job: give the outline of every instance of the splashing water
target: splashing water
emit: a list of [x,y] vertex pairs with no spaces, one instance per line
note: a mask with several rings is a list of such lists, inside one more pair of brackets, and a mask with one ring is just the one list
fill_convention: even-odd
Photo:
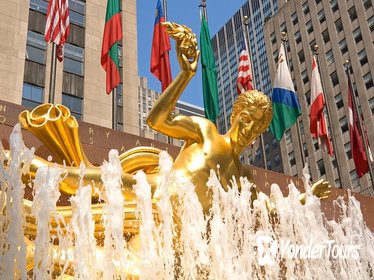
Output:
[[[117,151],[112,150],[109,154],[109,160],[102,165],[102,179],[104,187],[101,197],[106,204],[103,208],[104,244],[99,244],[95,239],[95,226],[92,213],[91,197],[92,187],[81,184],[75,196],[71,197],[72,213],[70,223],[56,214],[56,203],[60,194],[57,187],[62,175],[62,170],[57,168],[39,168],[34,184],[34,197],[32,213],[37,221],[38,233],[35,240],[27,241],[33,245],[35,266],[28,274],[35,279],[51,279],[57,276],[53,273],[52,264],[60,264],[59,275],[75,275],[75,279],[125,279],[133,277],[141,279],[372,279],[374,263],[374,235],[365,225],[359,202],[352,196],[348,195],[348,200],[340,196],[334,203],[336,219],[330,221],[324,216],[319,199],[311,195],[308,176],[305,171],[306,202],[303,206],[299,201],[300,193],[293,184],[289,184],[289,194],[286,198],[276,184],[271,185],[271,199],[261,192],[257,200],[251,201],[253,186],[246,178],[240,178],[241,191],[234,179],[228,191],[224,191],[215,173],[211,172],[207,185],[211,195],[211,208],[205,216],[192,182],[181,181],[173,175],[171,157],[165,152],[160,153],[160,175],[159,186],[152,199],[150,186],[144,173],[138,172],[134,177],[137,182],[133,188],[138,197],[137,214],[140,221],[139,233],[132,238],[140,242],[140,248],[131,248],[123,233],[125,218],[121,182],[122,171]],[[0,217],[0,279],[27,278],[27,270],[31,268],[26,263],[26,248],[23,229],[25,219],[23,201],[24,187],[20,178],[33,157],[33,150],[28,150],[23,144],[19,127],[15,127],[11,140],[12,144],[10,154],[0,153],[0,182],[2,190],[0,194],[0,208],[3,213]],[[270,202],[277,215],[270,215],[266,207]],[[81,179],[85,174],[85,168],[81,165]],[[177,195],[168,192],[177,189]]]
[[[92,187],[89,185],[83,187],[81,179],[80,184],[80,187],[77,192],[76,196],[71,197],[70,202],[71,202],[73,214],[71,224],[75,236],[74,257],[74,263],[75,277],[78,279],[97,279],[98,275],[96,257],[96,243],[94,234],[95,228],[91,210],[91,201]],[[85,168],[83,163],[81,163],[81,178],[82,180],[85,174]]]

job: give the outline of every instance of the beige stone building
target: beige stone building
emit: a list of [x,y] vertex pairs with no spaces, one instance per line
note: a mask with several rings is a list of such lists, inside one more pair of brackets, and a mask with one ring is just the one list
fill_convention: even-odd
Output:
[[[69,0],[70,32],[64,51],[64,59],[62,63],[57,62],[56,77],[55,103],[61,103],[67,106],[78,119],[106,127],[112,127],[112,96],[105,93],[105,73],[100,64],[101,46],[105,20],[106,6],[106,1],[78,0]],[[50,88],[51,56],[52,46],[44,41],[44,33],[48,1],[42,0],[18,1],[9,1],[1,0],[0,11],[0,99],[30,107],[34,107],[49,100]],[[126,47],[120,48],[122,79],[122,83],[118,89],[118,119],[117,128],[124,131],[135,134],[139,134],[138,109],[138,81],[136,0],[123,0],[122,5],[123,39],[126,43]]]
[[[264,27],[266,46],[271,75],[274,80],[275,64],[281,40],[281,31],[287,32],[288,46],[288,59],[294,84],[298,95],[302,113],[298,120],[301,132],[302,149],[299,144],[296,125],[286,131],[281,143],[281,149],[284,172],[294,176],[301,176],[302,170],[301,150],[303,151],[310,168],[313,181],[324,177],[337,187],[350,188],[357,192],[373,194],[373,185],[368,174],[358,179],[351,153],[350,138],[348,126],[348,105],[347,80],[343,65],[346,60],[351,60],[354,87],[358,96],[361,110],[368,133],[370,145],[374,150],[374,86],[373,82],[374,68],[374,12],[371,0],[356,1],[330,0],[294,0],[280,5],[277,13],[267,21]],[[330,109],[332,121],[329,127],[330,133],[336,141],[336,158],[331,158],[325,153],[321,151],[317,141],[312,139],[309,132],[310,90],[310,85],[312,62],[312,48],[315,44],[319,44],[319,65],[327,102]],[[336,163],[340,163],[341,177],[340,181]]]

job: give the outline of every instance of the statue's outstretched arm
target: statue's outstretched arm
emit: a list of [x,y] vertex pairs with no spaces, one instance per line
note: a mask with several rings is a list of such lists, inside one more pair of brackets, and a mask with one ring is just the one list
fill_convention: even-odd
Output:
[[177,139],[195,140],[199,139],[198,126],[191,117],[179,115],[173,118],[172,113],[181,94],[184,90],[193,76],[196,74],[199,53],[196,47],[196,39],[191,30],[186,27],[172,23],[166,22],[167,31],[176,41],[176,51],[181,70],[177,76],[173,81],[161,95],[153,107],[147,118],[147,123],[150,127],[159,132]]
[[[80,168],[72,166],[64,166],[47,161],[41,158],[36,156],[31,162],[28,173],[23,176],[23,181],[26,183],[35,178],[36,172],[40,167],[50,166],[51,167],[56,167],[64,169],[65,171],[63,179],[60,183],[59,189],[63,193],[70,195],[75,195],[79,187],[81,178]],[[100,167],[89,166],[85,168],[85,175],[83,179],[83,185],[93,185],[99,189],[103,188],[103,184],[101,178],[101,171]],[[132,175],[124,172],[122,174],[122,189],[125,199],[134,199],[136,196],[132,188],[132,187],[136,182]],[[152,176],[150,179],[150,183],[153,187],[154,184],[154,180]]]

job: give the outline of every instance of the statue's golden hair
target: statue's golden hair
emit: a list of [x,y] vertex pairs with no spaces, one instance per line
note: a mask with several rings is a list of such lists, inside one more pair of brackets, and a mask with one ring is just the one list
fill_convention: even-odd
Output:
[[263,117],[261,120],[261,127],[263,131],[261,133],[268,127],[271,121],[272,117],[272,104],[269,98],[263,93],[256,90],[251,90],[243,93],[239,94],[233,106],[232,113],[230,119],[230,123],[232,124],[239,113],[245,108],[251,107],[255,107],[261,109],[263,113]]

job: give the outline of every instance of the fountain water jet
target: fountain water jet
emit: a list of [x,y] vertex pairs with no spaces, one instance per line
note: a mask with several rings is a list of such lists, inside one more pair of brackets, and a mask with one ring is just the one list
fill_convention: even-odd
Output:
[[[94,238],[94,223],[91,211],[91,187],[80,185],[77,195],[71,198],[73,214],[70,221],[48,213],[54,213],[59,195],[57,186],[63,170],[57,168],[39,168],[34,185],[35,193],[32,211],[38,221],[38,234],[33,242],[35,263],[33,277],[52,278],[54,274],[49,263],[60,264],[60,273],[75,274],[77,279],[123,277],[173,279],[177,271],[179,279],[240,279],[247,278],[274,279],[279,277],[323,279],[327,276],[332,279],[370,279],[374,262],[374,235],[365,225],[358,201],[351,195],[347,202],[341,197],[335,202],[337,219],[328,221],[320,210],[320,200],[307,192],[305,205],[300,204],[298,191],[292,183],[289,187],[289,195],[285,198],[277,185],[271,185],[271,202],[276,210],[276,216],[271,216],[266,205],[270,198],[260,193],[257,200],[251,201],[253,186],[246,178],[241,178],[241,193],[234,179],[231,187],[225,192],[213,170],[207,184],[212,193],[212,204],[209,214],[204,214],[191,182],[178,180],[173,174],[169,157],[165,152],[160,158],[162,177],[158,193],[160,210],[158,217],[154,218],[150,187],[144,174],[140,172],[135,176],[137,183],[134,187],[138,200],[140,250],[132,249],[136,257],[128,257],[131,253],[123,233],[123,197],[120,191],[120,170],[117,153],[112,150],[102,168],[105,187],[102,197],[107,204],[104,208],[106,213],[105,238],[110,238],[101,248]],[[14,264],[25,263],[26,250],[20,250],[24,243],[22,232],[23,218],[30,208],[18,201],[19,217],[13,220],[14,210],[6,205],[14,205],[23,195],[21,180],[22,171],[34,152],[21,144],[19,127],[16,127],[12,135],[13,140],[17,135],[16,145],[12,145],[9,159],[2,156],[2,186],[1,199],[3,212],[0,236],[2,252],[0,265],[4,279],[12,278],[16,270],[21,279],[26,279],[26,264],[22,267],[6,266],[11,258]],[[335,258],[331,255],[323,254],[318,258],[297,259],[281,255],[281,244],[327,245],[333,241],[338,246],[359,246],[359,258]],[[259,244],[257,239],[262,236],[267,236],[279,243],[272,263],[259,264]],[[180,229],[173,230],[173,206],[179,219]],[[178,195],[172,207],[169,189],[178,190]],[[50,232],[54,232],[60,248],[57,250]],[[37,252],[49,252],[49,259],[43,259]],[[20,156],[24,156],[25,165],[20,164]],[[81,166],[81,177],[85,175]],[[172,239],[179,236],[178,242]],[[130,272],[129,267],[135,268]]]

